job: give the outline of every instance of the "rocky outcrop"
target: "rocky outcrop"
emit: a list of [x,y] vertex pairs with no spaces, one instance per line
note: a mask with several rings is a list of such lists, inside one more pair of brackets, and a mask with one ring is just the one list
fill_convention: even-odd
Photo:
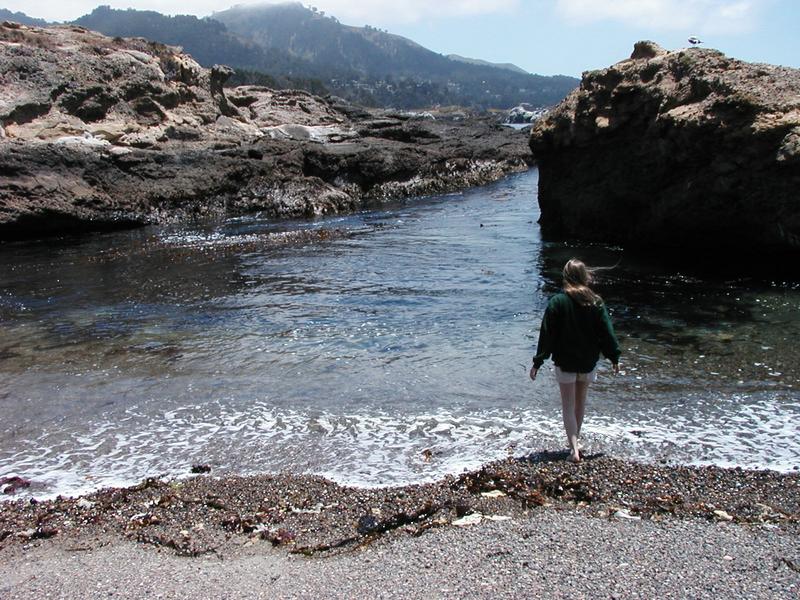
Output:
[[255,210],[274,216],[307,216],[354,209],[367,200],[449,191],[494,180],[512,171],[527,168],[530,158],[525,136],[501,127],[488,119],[416,118],[412,115],[365,111],[333,98],[320,98],[301,91],[277,91],[261,87],[224,88],[231,70],[221,66],[206,70],[178,49],[137,39],[113,39],[76,27],[31,28],[11,23],[0,24],[0,239],[23,238],[77,231],[124,227],[201,216],[222,216]]
[[510,109],[506,118],[506,123],[519,124],[531,123],[547,114],[548,109],[534,107],[528,104],[523,104]]
[[534,126],[529,143],[540,170],[539,197],[542,231],[547,235],[692,251],[699,249],[744,255],[765,252],[800,252],[800,70],[736,61],[716,51],[696,48],[669,53],[651,42],[638,42],[631,58],[606,69],[584,73],[580,88]]

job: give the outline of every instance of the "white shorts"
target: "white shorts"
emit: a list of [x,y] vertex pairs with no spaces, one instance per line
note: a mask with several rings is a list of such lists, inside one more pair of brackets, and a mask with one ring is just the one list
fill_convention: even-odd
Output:
[[563,371],[557,366],[555,366],[555,374],[557,382],[566,384],[580,382],[594,383],[597,379],[597,370],[595,369],[587,373],[580,373]]

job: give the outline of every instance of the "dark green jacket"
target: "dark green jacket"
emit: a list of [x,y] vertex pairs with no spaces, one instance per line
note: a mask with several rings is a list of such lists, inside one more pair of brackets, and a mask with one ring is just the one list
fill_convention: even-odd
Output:
[[548,304],[542,321],[536,354],[533,360],[534,367],[539,368],[551,354],[554,363],[564,371],[586,373],[594,369],[601,353],[615,364],[619,361],[620,349],[605,304],[583,306],[562,292],[552,297]]

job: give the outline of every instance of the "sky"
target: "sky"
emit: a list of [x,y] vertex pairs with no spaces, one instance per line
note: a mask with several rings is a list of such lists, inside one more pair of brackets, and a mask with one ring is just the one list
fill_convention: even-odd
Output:
[[[686,48],[688,36],[697,36],[704,41],[704,46],[718,49],[729,56],[749,61],[800,67],[800,0],[436,0],[312,0],[302,2],[337,17],[344,24],[362,26],[368,24],[408,38],[436,52],[515,64],[530,72],[548,75],[561,74],[579,76],[583,71],[605,67],[628,57],[636,40],[650,39],[669,49]],[[124,9],[154,10],[166,14],[189,14],[207,16],[236,4],[260,4],[262,0],[146,0],[1,0],[0,8],[23,12],[30,16],[58,21],[75,19],[101,4]]]

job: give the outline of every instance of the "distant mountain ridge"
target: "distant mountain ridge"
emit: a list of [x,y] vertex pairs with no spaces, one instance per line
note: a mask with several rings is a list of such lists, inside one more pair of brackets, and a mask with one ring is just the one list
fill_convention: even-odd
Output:
[[282,49],[294,56],[322,66],[339,78],[342,71],[357,72],[360,84],[368,86],[356,99],[366,104],[394,104],[404,107],[438,104],[460,104],[482,108],[509,108],[524,102],[538,106],[555,104],[577,85],[578,79],[561,76],[549,77],[520,72],[488,63],[471,60],[454,60],[429,50],[410,40],[369,26],[359,27],[343,25],[336,18],[294,2],[281,4],[238,6],[213,14],[212,18],[225,24],[228,30],[265,47]]
[[[409,39],[368,26],[356,27],[342,24],[334,17],[295,2],[291,3],[233,7],[204,18],[187,15],[166,16],[154,11],[122,10],[101,6],[73,23],[111,36],[138,37],[181,47],[203,65],[226,64],[238,70],[233,83],[259,83],[278,88],[297,87],[317,93],[330,92],[365,105],[410,109],[441,105],[457,105],[481,109],[508,109],[522,103],[538,106],[555,105],[577,86],[578,80],[570,77],[533,75],[511,64],[498,64],[455,56],[447,57],[427,49]],[[21,13],[8,13],[17,16],[15,20],[32,19]]]
[[258,81],[276,88],[301,87],[314,92],[325,91],[316,88],[310,80],[326,78],[326,73],[306,61],[293,57],[286,52],[274,48],[268,49],[240,37],[228,31],[224,24],[209,18],[201,18],[191,15],[166,16],[154,11],[122,10],[112,9],[107,6],[100,6],[87,15],[81,17],[73,23],[109,36],[130,37],[143,37],[149,40],[182,47],[202,65],[208,67],[218,64],[225,64],[241,70],[262,73],[270,76],[267,81]]
[[297,1],[278,4],[252,5],[238,5],[224,11],[213,13],[212,18],[226,25],[229,30],[264,47],[282,49],[297,57],[322,65],[336,73],[351,72],[370,77],[420,75],[420,66],[414,63],[422,56],[426,59],[442,62],[445,58],[402,36],[390,34],[369,26],[357,27],[341,24],[336,18],[315,10],[306,8]]
[[16,22],[28,26],[45,27],[52,24],[45,20],[31,17],[21,12],[13,12],[7,9],[0,8],[0,21],[7,21]]
[[463,62],[471,64],[486,66],[510,70],[517,73],[524,74],[529,74],[529,73],[517,65],[510,63],[495,63],[479,59],[465,57],[455,54],[450,54],[446,56],[451,60]]

